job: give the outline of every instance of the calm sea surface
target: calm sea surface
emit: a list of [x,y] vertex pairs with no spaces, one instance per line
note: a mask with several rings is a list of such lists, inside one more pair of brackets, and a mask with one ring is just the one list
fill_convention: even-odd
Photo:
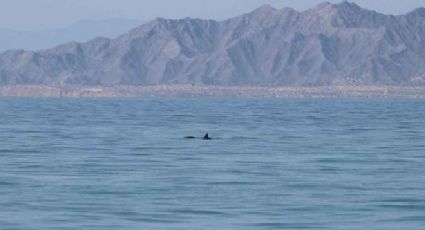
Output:
[[[275,99],[196,98],[147,98],[143,99],[0,99],[0,229],[44,230],[49,229],[127,229],[182,229],[189,230],[212,229],[409,229],[425,230],[425,100],[355,100],[347,99],[305,100]],[[208,131],[214,139],[210,141],[182,138],[190,135],[201,136]]]

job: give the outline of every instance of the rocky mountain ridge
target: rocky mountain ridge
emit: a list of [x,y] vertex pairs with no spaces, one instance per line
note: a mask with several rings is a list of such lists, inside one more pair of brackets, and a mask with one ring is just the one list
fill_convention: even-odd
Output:
[[315,86],[340,85],[425,85],[425,8],[419,8],[405,15],[387,15],[361,8],[356,4],[345,1],[339,4],[323,3],[311,9],[301,12],[288,8],[278,9],[265,5],[247,14],[223,21],[206,20],[189,18],[173,20],[159,18],[142,25],[115,39],[97,38],[86,43],[69,43],[50,49],[35,52],[20,50],[7,51],[0,54],[0,85],[93,85],[106,86],[129,85],[141,86],[152,85],[183,84],[227,86]]

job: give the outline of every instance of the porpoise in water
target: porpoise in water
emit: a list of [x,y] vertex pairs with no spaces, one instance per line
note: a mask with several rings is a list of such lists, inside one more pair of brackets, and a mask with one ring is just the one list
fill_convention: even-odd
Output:
[[[210,140],[213,138],[210,138],[208,133],[206,133],[202,139],[205,140]],[[195,139],[198,137],[192,136],[187,136],[183,138],[187,139]]]

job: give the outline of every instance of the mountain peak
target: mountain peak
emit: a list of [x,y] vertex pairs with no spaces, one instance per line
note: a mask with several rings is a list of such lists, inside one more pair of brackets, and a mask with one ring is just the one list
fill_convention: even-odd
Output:
[[272,12],[277,11],[277,9],[268,4],[265,4],[261,6],[254,10],[252,13],[259,13],[263,14],[264,13],[268,13]]
[[357,11],[363,8],[354,3],[345,0],[341,2],[336,4],[335,4],[328,2],[324,2],[319,4],[315,7],[309,10],[312,11],[317,11],[330,10],[328,11],[337,10],[352,10]]
[[332,6],[340,11],[349,12],[357,12],[361,10],[362,10],[362,8],[356,4],[348,1],[343,1],[340,3]]
[[421,8],[412,12],[411,17],[397,17],[381,14],[362,8],[351,2],[345,1],[337,4],[326,2],[306,11],[300,12],[287,8],[283,9],[276,9],[269,5],[264,5],[250,13],[223,21],[215,21],[183,18],[178,20],[157,18],[116,39],[99,39],[86,43],[70,43],[57,48],[32,53],[21,51],[11,51],[0,54],[0,85],[25,84],[99,85],[104,86],[129,85],[184,84],[236,86],[299,86],[354,85],[408,85],[425,84],[425,48],[423,44],[425,37],[423,30],[425,9]]
[[425,17],[425,8],[423,7],[419,7],[421,8],[418,8],[410,12],[408,15],[417,15],[421,17]]
[[322,9],[327,8],[333,5],[334,4],[330,4],[332,3],[325,1],[327,2],[323,2],[319,4],[311,9],[309,10],[318,10]]
[[340,27],[361,28],[359,27],[368,28],[375,28],[380,26],[386,22],[387,16],[376,12],[371,10],[365,9],[354,3],[347,1],[342,1],[342,2],[335,4],[327,2],[322,3],[311,9],[304,12],[311,17],[313,14],[313,20],[317,20],[317,16],[323,21],[324,21],[333,27]]
[[360,8],[356,3],[347,1],[348,0],[343,0],[345,1],[341,1],[340,3],[334,5],[341,7],[356,8]]

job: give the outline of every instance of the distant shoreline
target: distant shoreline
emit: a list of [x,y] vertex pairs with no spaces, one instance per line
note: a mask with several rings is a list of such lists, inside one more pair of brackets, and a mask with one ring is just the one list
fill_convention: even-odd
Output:
[[335,86],[313,87],[237,87],[211,86],[173,85],[143,86],[128,86],[106,87],[86,86],[76,87],[29,85],[19,85],[17,86],[0,86],[0,97],[58,97],[81,98],[107,98],[130,97],[167,96],[215,96],[220,97],[224,96],[241,97],[262,97],[285,98],[412,98],[425,99],[425,87],[400,86]]

